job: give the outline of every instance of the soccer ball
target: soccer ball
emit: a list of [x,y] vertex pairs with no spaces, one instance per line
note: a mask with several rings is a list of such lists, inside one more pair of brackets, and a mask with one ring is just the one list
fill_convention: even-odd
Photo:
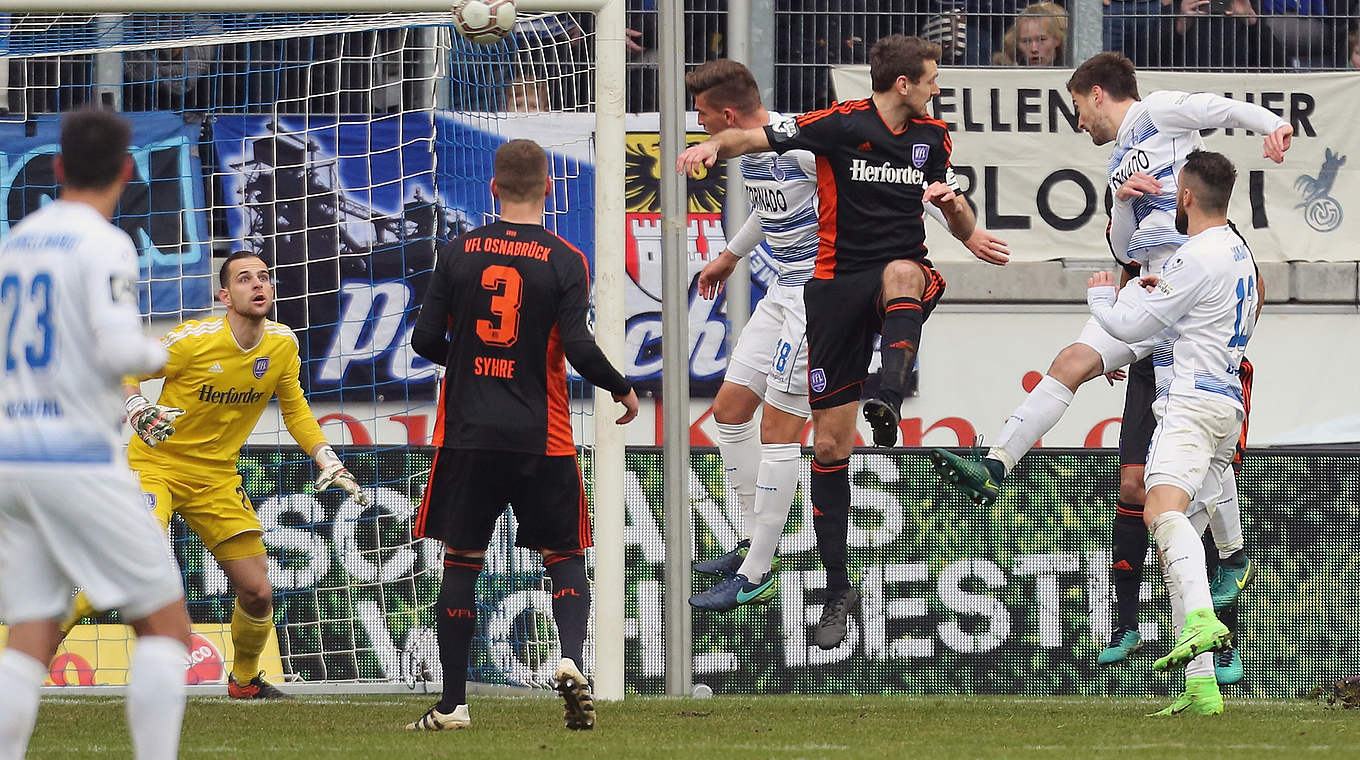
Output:
[[514,0],[458,0],[452,7],[455,28],[465,38],[474,43],[486,45],[495,44],[509,35],[515,23],[516,7]]

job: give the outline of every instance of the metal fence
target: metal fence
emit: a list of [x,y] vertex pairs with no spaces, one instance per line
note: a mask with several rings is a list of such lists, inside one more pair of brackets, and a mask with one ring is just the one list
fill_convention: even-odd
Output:
[[[1073,66],[1076,62],[1072,3],[1007,0],[768,0],[752,4],[751,22],[773,49],[752,49],[751,58],[773,62],[772,107],[794,113],[826,106],[835,98],[829,83],[830,66],[867,63],[871,45],[886,34],[917,34],[942,45],[942,64],[961,66]],[[1083,40],[1081,50],[1117,50],[1130,57],[1139,68],[1169,68],[1208,71],[1294,71],[1360,68],[1356,37],[1360,0],[1103,0],[1099,40]],[[135,53],[125,56],[123,94],[127,109],[193,109],[207,103],[249,110],[303,101],[313,94],[337,100],[323,109],[344,112],[382,112],[396,104],[367,98],[376,70],[367,61],[390,50],[390,65],[409,69],[419,66],[420,46],[401,45],[401,30],[377,32]],[[8,112],[53,113],[91,101],[99,78],[93,55],[68,55],[54,58],[8,58]],[[628,110],[644,113],[657,110],[658,0],[628,0]],[[728,55],[727,0],[685,0],[684,52],[688,66]],[[593,30],[593,19],[587,14],[571,14],[586,36]],[[336,59],[333,73],[307,66],[318,59]]]
[[[774,51],[752,50],[752,58],[774,54],[773,107],[795,113],[826,106],[834,99],[827,72],[832,65],[866,63],[873,42],[891,33],[915,34],[941,44],[944,64],[968,66],[1074,66],[1070,4],[1011,0],[773,0],[771,18],[752,17],[752,26],[767,25],[773,31]],[[1360,68],[1360,55],[1356,49],[1358,0],[1104,0],[1098,41],[1089,40],[1086,50],[1116,50],[1130,57],[1139,68],[1167,68],[1209,71],[1292,71]],[[650,44],[654,38],[655,0],[632,0],[629,27],[640,31],[643,48],[630,55],[630,111],[655,110],[655,65]],[[692,66],[725,54],[726,3],[719,0],[686,1],[686,62]]]

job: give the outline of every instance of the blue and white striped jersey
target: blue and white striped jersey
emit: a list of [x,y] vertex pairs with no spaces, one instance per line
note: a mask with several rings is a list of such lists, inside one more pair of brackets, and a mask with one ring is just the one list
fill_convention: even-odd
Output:
[[123,376],[160,368],[166,360],[166,350],[158,341],[143,335],[137,296],[138,263],[133,241],[88,204],[58,200],[33,213],[13,227],[0,250],[0,356],[0,469],[44,465],[86,465],[114,463],[122,458]]
[[1131,106],[1118,130],[1108,168],[1108,182],[1112,195],[1135,171],[1150,174],[1162,183],[1159,195],[1146,195],[1127,201],[1113,200],[1109,241],[1114,257],[1122,263],[1136,263],[1142,266],[1145,274],[1154,274],[1187,238],[1175,230],[1177,179],[1189,153],[1205,146],[1199,130],[1215,128],[1245,129],[1260,134],[1266,134],[1287,123],[1280,117],[1260,106],[1207,93],[1187,93],[1175,91],[1156,91]]
[[[734,254],[744,257],[763,239],[768,243],[773,258],[778,264],[778,284],[799,287],[812,278],[818,250],[818,214],[816,158],[806,150],[792,150],[782,154],[771,152],[743,155],[740,160],[740,167],[753,213],[739,232],[729,240],[728,247]],[[772,124],[782,118],[778,113],[770,112]]]
[[1254,259],[1246,243],[1229,224],[1208,229],[1192,237],[1162,266],[1159,282],[1141,306],[1167,328],[1166,339],[1153,350],[1157,395],[1154,410],[1170,396],[1196,396],[1229,403],[1242,410],[1244,397],[1238,369],[1254,328],[1259,297]]

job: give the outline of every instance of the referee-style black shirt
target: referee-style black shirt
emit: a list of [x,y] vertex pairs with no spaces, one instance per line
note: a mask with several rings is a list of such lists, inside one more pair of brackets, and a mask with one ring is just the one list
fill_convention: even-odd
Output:
[[499,450],[550,455],[575,455],[566,388],[565,358],[591,383],[622,396],[632,387],[597,348],[589,324],[589,274],[584,254],[540,225],[496,222],[471,231],[442,247],[412,337],[412,347],[419,355],[446,367],[433,443],[446,448]]
[[925,187],[934,182],[942,181],[959,191],[949,161],[952,144],[943,121],[923,117],[910,120],[900,133],[888,129],[871,98],[844,102],[764,127],[771,148],[779,152],[803,148],[817,155],[818,208],[820,241],[814,279],[833,279],[836,275],[857,272],[897,259],[926,257],[922,198]]

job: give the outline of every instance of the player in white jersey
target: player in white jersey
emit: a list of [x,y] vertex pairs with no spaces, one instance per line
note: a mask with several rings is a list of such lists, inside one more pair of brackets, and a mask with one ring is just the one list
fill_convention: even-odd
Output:
[[1222,713],[1223,704],[1208,653],[1228,647],[1232,633],[1214,614],[1201,536],[1209,516],[1202,510],[1186,516],[1193,503],[1215,510],[1225,471],[1229,471],[1245,412],[1239,367],[1254,328],[1259,302],[1255,262],[1247,245],[1225,218],[1236,173],[1229,159],[1215,152],[1191,152],[1179,174],[1175,229],[1190,237],[1157,271],[1116,296],[1113,275],[1104,271],[1089,279],[1088,300],[1093,319],[1110,335],[1131,345],[1157,336],[1169,342],[1170,362],[1157,366],[1158,397],[1152,406],[1158,423],[1148,453],[1145,477],[1148,495],[1143,518],[1156,539],[1178,636],[1173,649],[1152,666],[1158,672],[1188,664],[1185,692],[1158,715]]
[[37,713],[39,692],[59,640],[59,622],[68,614],[74,587],[82,587],[100,608],[120,608],[139,636],[130,667],[126,707],[137,759],[176,758],[183,710],[189,622],[178,571],[157,523],[147,511],[121,448],[122,377],[158,369],[168,356],[159,342],[143,335],[137,300],[138,259],[130,237],[109,222],[132,168],[129,124],[112,114],[85,109],[64,118],[56,174],[63,187],[59,198],[15,225],[0,248],[0,320],[9,327],[0,333],[0,404],[0,617],[10,625],[7,646],[0,655],[0,760],[23,758]]
[[[701,296],[714,299],[738,261],[765,240],[778,267],[777,279],[753,311],[729,360],[728,370],[713,405],[720,453],[729,479],[741,502],[743,538],[731,552],[693,565],[696,571],[723,578],[717,585],[691,597],[691,604],[704,609],[729,610],[741,604],[768,602],[778,591],[772,563],[797,487],[803,429],[810,415],[803,287],[813,275],[818,249],[817,160],[809,151],[797,150],[784,153],[766,152],[741,156],[740,168],[753,212],[725,249],[700,272],[698,285]],[[761,105],[757,84],[749,70],[739,62],[723,59],[707,62],[686,76],[686,86],[694,97],[701,124],[711,135],[730,127],[759,128],[777,119]],[[965,244],[982,260],[1004,265],[1009,258],[1005,245],[978,226]],[[763,397],[764,406],[758,430],[754,417]],[[943,214],[932,204],[925,205],[943,223]]]
[[[1154,92],[1146,101],[1139,100],[1133,64],[1121,55],[1107,52],[1094,56],[1079,67],[1067,84],[1078,113],[1078,128],[1088,132],[1096,145],[1115,144],[1110,164],[1110,188],[1118,192],[1133,173],[1145,169],[1164,184],[1160,192],[1115,201],[1110,228],[1111,247],[1120,262],[1138,262],[1144,273],[1157,271],[1186,239],[1174,227],[1175,179],[1190,152],[1203,146],[1198,130],[1210,128],[1238,128],[1264,134],[1264,155],[1279,164],[1290,143],[1293,129],[1272,112],[1258,106],[1205,93]],[[969,461],[939,448],[930,454],[942,478],[960,488],[980,505],[994,502],[1002,480],[1030,448],[1058,422],[1082,384],[1150,355],[1157,341],[1156,335],[1134,343],[1111,336],[1093,319],[1086,324],[1076,342],[1061,350],[1046,374],[1004,424],[994,444],[981,461]],[[1120,296],[1141,291],[1126,279]]]

